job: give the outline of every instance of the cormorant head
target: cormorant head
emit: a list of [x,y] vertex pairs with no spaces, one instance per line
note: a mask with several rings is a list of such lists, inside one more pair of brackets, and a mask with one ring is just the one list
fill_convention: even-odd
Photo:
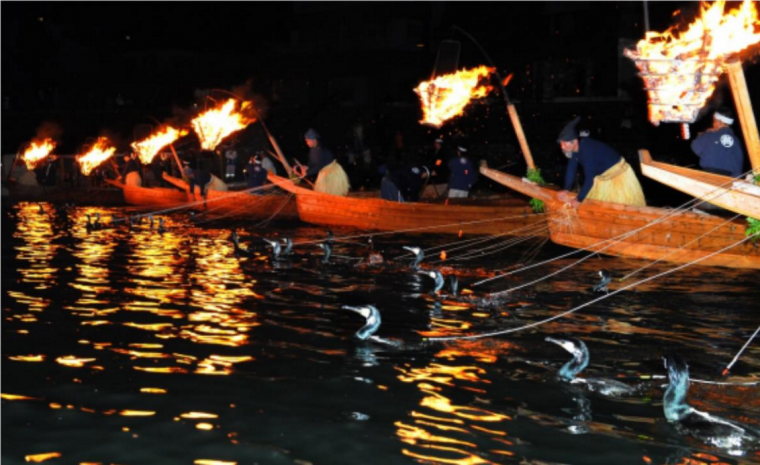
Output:
[[603,269],[598,272],[598,273],[600,277],[603,282],[605,281],[607,282],[611,281],[611,276],[609,272],[607,270]]
[[670,384],[675,385],[681,384],[685,381],[688,386],[689,372],[687,363],[680,357],[672,355],[668,355],[663,358],[665,368],[668,370],[668,376]]
[[544,340],[559,345],[574,357],[560,369],[558,376],[565,381],[570,381],[578,374],[587,367],[589,360],[589,352],[584,342],[578,339],[559,339],[548,337]]
[[365,305],[356,307],[352,306],[342,306],[342,309],[353,311],[363,316],[366,321],[366,325],[356,332],[356,337],[361,340],[366,340],[378,330],[381,324],[381,319],[379,310],[374,305]]

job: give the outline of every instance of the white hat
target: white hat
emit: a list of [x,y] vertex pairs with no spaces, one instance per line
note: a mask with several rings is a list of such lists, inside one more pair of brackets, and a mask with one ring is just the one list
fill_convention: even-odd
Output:
[[467,152],[467,148],[460,146],[458,146],[458,150],[463,153],[466,153]]
[[441,138],[436,138],[435,141],[437,143],[443,143],[443,139]]
[[728,125],[729,125],[733,124],[734,120],[734,119],[727,116],[716,111],[714,114],[714,118]]

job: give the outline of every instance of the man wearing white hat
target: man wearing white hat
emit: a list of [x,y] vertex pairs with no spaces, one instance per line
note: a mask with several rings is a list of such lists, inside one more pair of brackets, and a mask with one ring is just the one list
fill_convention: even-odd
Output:
[[450,173],[448,198],[467,198],[470,190],[477,180],[478,175],[467,155],[467,148],[464,144],[460,144],[457,148],[457,156],[451,159],[448,164]]
[[696,138],[691,145],[691,149],[700,159],[700,167],[705,171],[738,178],[743,172],[743,152],[739,142],[730,126],[734,121],[733,112],[727,108],[721,108],[713,114],[713,126]]

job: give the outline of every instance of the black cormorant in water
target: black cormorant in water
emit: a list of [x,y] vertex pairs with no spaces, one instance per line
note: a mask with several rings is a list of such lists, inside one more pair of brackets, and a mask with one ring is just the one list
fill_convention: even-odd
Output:
[[291,255],[293,250],[293,244],[291,239],[289,238],[285,238],[281,240],[285,248],[282,251],[282,255]]
[[370,341],[378,343],[396,346],[400,346],[403,344],[400,341],[388,340],[375,335],[381,324],[381,318],[379,310],[374,305],[366,305],[362,306],[342,306],[342,309],[355,312],[363,316],[367,323],[354,334],[356,338],[363,341]]
[[419,265],[424,258],[424,253],[420,247],[403,246],[403,249],[412,252],[415,256],[415,257],[410,266],[415,271],[419,270]]
[[598,378],[577,378],[576,376],[587,367],[589,360],[589,352],[584,342],[580,340],[558,339],[547,336],[546,341],[559,345],[571,354],[574,357],[564,365],[558,372],[558,377],[565,382],[582,385],[592,392],[596,392],[606,396],[620,396],[629,395],[635,393],[636,389],[622,382],[610,379]]
[[327,241],[323,243],[319,243],[316,245],[324,250],[324,256],[321,262],[324,264],[328,264],[332,253],[331,243]]
[[598,272],[600,278],[600,282],[596,284],[593,288],[593,292],[600,292],[609,293],[608,285],[610,284],[611,280],[611,276],[609,272],[603,269]]
[[261,238],[272,247],[272,258],[277,261],[280,257],[282,250],[280,244],[275,240],[270,240],[265,238]]
[[675,423],[679,432],[692,436],[706,443],[722,449],[728,450],[731,455],[743,455],[747,449],[760,446],[760,432],[747,426],[695,409],[687,403],[687,397],[689,385],[689,375],[688,366],[682,359],[672,356],[668,356],[663,359],[668,372],[669,383],[663,397],[663,408],[666,419],[671,423]]
[[433,279],[435,283],[434,288],[431,292],[431,294],[436,294],[444,287],[445,281],[443,276],[441,272],[436,270],[431,271],[420,271],[419,273],[426,275]]

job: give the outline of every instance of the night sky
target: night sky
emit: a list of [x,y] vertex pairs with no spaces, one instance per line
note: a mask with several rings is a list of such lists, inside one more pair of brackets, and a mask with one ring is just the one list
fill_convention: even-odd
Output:
[[[327,143],[340,152],[352,124],[358,121],[367,127],[368,144],[387,152],[395,133],[402,131],[408,147],[426,145],[437,131],[416,124],[422,114],[413,87],[431,76],[441,40],[460,41],[459,68],[487,64],[479,47],[451,27],[458,26],[473,35],[503,75],[515,74],[507,90],[518,105],[530,143],[535,144],[538,159],[558,156],[551,142],[562,123],[579,112],[598,122],[603,138],[616,138],[622,117],[634,120],[634,134],[622,138],[632,145],[645,143],[655,150],[680,151],[677,125],[654,129],[646,120],[646,99],[632,62],[620,56],[621,46],[630,46],[643,37],[644,6],[643,2],[352,3],[292,2],[266,3],[131,2],[127,3],[2,2],[2,35],[3,153],[15,153],[47,120],[61,126],[60,150],[73,154],[86,140],[107,131],[124,147],[134,139],[136,128],[162,121],[182,121],[194,112],[193,104],[203,105],[204,89],[233,89],[246,83],[287,154],[306,152],[301,136],[308,126],[321,130]],[[500,95],[493,95],[463,117],[444,126],[442,134],[464,133],[476,142],[510,145],[515,143]],[[652,31],[694,18],[697,2],[656,2],[648,4]],[[757,67],[747,66],[746,73],[756,108],[760,106]],[[730,92],[719,87],[714,101],[730,101]]]

